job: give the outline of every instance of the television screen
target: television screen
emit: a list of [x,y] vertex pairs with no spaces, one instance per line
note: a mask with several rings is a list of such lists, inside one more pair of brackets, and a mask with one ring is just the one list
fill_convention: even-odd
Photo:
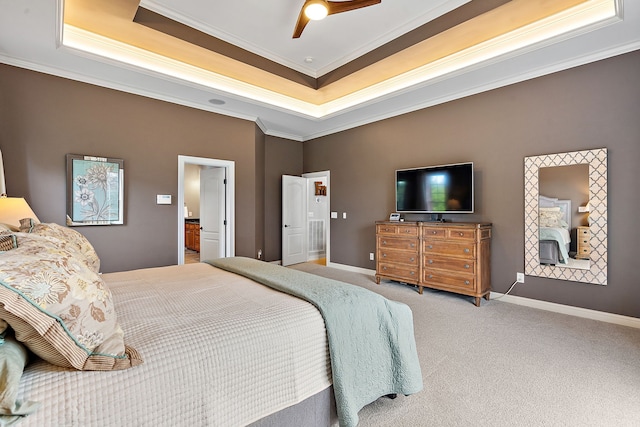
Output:
[[400,170],[396,170],[396,211],[408,213],[474,213],[474,195],[473,162],[456,164]]

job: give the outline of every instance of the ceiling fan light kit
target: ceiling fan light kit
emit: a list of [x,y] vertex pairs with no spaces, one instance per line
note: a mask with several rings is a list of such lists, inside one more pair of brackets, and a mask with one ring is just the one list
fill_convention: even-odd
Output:
[[328,7],[325,1],[321,0],[314,0],[307,2],[304,8],[304,12],[307,17],[311,20],[321,20],[325,18],[328,14]]
[[294,29],[293,38],[299,38],[303,30],[310,20],[319,20],[323,19],[328,15],[336,14],[374,5],[381,3],[381,0],[362,0],[340,1],[314,0],[306,0],[300,11],[296,25]]

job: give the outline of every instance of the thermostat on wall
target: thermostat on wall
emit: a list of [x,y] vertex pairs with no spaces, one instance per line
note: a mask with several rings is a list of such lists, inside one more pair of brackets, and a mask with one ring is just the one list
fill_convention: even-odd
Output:
[[156,203],[159,205],[171,205],[172,196],[170,195],[157,195],[157,199]]

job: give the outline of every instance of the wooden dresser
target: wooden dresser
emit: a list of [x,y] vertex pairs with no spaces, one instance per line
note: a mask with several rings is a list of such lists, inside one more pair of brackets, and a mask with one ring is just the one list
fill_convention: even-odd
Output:
[[590,230],[589,226],[576,226],[577,240],[577,252],[575,258],[580,259],[590,259]]
[[[376,284],[383,278],[417,285],[420,295],[424,287],[448,291],[475,297],[475,305],[479,307],[481,298],[489,299],[490,287],[490,256],[491,224],[487,223],[397,222],[376,222],[377,245]],[[419,242],[417,250],[418,260],[417,265],[411,261],[414,254],[408,246],[416,237]],[[413,279],[416,269],[419,276],[418,280]]]

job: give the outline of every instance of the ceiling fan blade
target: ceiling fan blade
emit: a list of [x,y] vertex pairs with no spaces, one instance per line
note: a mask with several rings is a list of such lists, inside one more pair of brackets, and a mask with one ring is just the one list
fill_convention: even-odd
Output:
[[304,6],[306,6],[306,1],[305,4],[300,11],[296,25],[294,29],[293,38],[299,38],[301,35],[304,29],[310,20],[305,14],[304,11]]
[[328,13],[329,15],[353,10],[374,5],[381,3],[381,0],[354,0],[350,1],[342,1],[338,2],[332,1],[327,1],[328,7]]

